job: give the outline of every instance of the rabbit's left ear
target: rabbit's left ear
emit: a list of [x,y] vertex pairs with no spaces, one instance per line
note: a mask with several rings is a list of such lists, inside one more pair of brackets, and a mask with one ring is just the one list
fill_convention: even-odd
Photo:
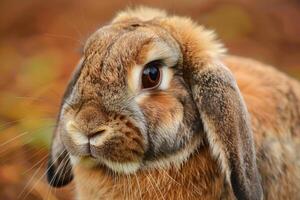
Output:
[[200,61],[193,59],[185,64],[189,65],[184,67],[184,79],[189,84],[195,104],[196,104],[203,123],[209,144],[213,154],[220,162],[221,168],[225,173],[231,185],[236,198],[240,200],[255,200],[262,199],[262,188],[259,173],[256,164],[256,158],[250,121],[247,109],[235,80],[232,74],[220,61],[211,58]]

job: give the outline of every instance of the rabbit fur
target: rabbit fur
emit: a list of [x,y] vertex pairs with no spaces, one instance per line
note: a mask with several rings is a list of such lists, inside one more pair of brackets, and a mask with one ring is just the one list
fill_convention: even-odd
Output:
[[[87,40],[81,60],[73,75],[64,95],[53,139],[47,172],[50,185],[57,187],[64,186],[74,179],[77,199],[192,199],[300,199],[300,83],[272,67],[250,59],[227,55],[221,43],[216,39],[215,34],[185,17],[169,16],[163,11],[142,7],[121,12],[109,24],[99,29]],[[147,90],[141,89],[140,78],[141,71],[145,65],[155,60],[161,61],[162,80],[158,88]]]

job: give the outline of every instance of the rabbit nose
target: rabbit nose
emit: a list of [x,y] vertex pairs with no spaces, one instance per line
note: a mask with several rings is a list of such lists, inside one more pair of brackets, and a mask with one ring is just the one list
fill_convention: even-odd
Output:
[[106,129],[108,128],[103,125],[108,121],[108,117],[107,114],[97,107],[95,106],[89,106],[85,107],[78,113],[76,117],[76,121],[79,125],[80,128],[85,135],[89,138],[99,135],[105,132]]
[[101,135],[108,130],[106,129],[108,128],[102,127],[98,129],[95,131],[91,131],[93,132],[86,133],[86,135],[89,139],[95,137],[99,135]]

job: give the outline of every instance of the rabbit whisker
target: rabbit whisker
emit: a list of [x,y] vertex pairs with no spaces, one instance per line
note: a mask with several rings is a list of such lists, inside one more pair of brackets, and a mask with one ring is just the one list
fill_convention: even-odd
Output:
[[28,169],[26,171],[22,172],[23,175],[27,173],[37,166],[41,163],[45,161],[46,158],[48,158],[48,155],[46,155],[42,157],[38,162]]
[[24,196],[23,195],[27,188],[29,187],[31,183],[37,175],[37,174],[40,170],[42,166],[42,164],[40,164],[40,165],[35,171],[31,177],[27,182],[25,186],[24,186],[22,190],[18,196],[17,199],[19,199],[23,196],[24,197],[22,199],[24,199],[28,196],[31,191],[25,194],[25,196]]
[[[36,179],[36,181],[32,186],[31,188],[24,197],[23,199],[25,199],[32,191],[38,183],[40,181],[41,181],[48,172],[49,168],[54,165],[54,163],[58,160],[61,155],[64,155],[62,154],[66,152],[64,151],[62,151],[53,162],[46,171],[47,172],[44,172],[40,178],[39,177],[37,181]],[[38,171],[41,168],[42,164],[39,168],[28,182],[22,191],[19,196],[21,196],[29,186],[29,185],[33,184],[30,182],[32,182]],[[61,163],[60,163],[58,167],[59,167]],[[56,176],[57,171],[55,174]]]
[[[59,164],[63,163],[63,168],[65,168],[67,164],[67,162],[65,162],[65,161],[69,155],[68,152],[67,153],[64,158],[63,158],[61,163]],[[49,195],[53,193],[51,192],[53,188],[54,187],[50,187],[50,189],[48,189],[47,198],[45,199],[48,199]],[[65,170],[63,174],[59,174],[59,178],[57,179],[60,179],[62,175],[64,178],[66,174],[66,172]],[[53,180],[54,182],[54,178],[55,176],[54,176],[52,180],[50,182],[51,184]],[[54,174],[56,175],[57,173]]]
[[149,172],[147,176],[147,173],[146,175],[147,179],[152,187],[156,197],[156,199],[159,199],[159,197],[155,188],[154,185],[153,185],[151,180],[148,175],[149,175]]
[[[0,147],[1,147],[11,142],[12,142],[17,139],[29,133],[30,132],[25,131],[27,132],[24,132],[10,139],[5,142],[4,141],[1,145],[0,143]],[[0,153],[1,154],[3,151],[0,152]]]
[[152,180],[153,180],[156,187],[161,195],[162,199],[165,200],[164,196],[160,188],[159,187],[159,186],[155,180],[152,176],[150,172],[149,173],[150,178],[152,178]]
[[142,196],[141,188],[139,182],[138,178],[136,174],[134,174],[137,184],[139,192],[140,198],[141,199],[143,199]]

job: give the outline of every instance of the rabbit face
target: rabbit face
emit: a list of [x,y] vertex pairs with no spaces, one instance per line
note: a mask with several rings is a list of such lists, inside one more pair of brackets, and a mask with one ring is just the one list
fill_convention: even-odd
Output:
[[102,28],[90,37],[84,49],[84,53],[78,74],[73,77],[74,83],[64,101],[59,124],[62,141],[68,151],[75,160],[79,161],[83,158],[88,158],[98,164],[103,164],[110,169],[116,172],[129,173],[134,172],[140,168],[173,164],[180,164],[196,147],[200,140],[198,134],[201,124],[194,105],[180,72],[180,65],[182,58],[179,46],[173,38],[163,30],[149,25],[135,24],[115,25]]
[[186,18],[176,17],[167,17],[164,13],[156,15],[148,19],[153,10],[121,13],[114,19],[113,23],[100,29],[89,38],[85,46],[81,62],[77,68],[65,93],[53,140],[47,173],[49,183],[56,187],[64,186],[73,179],[72,166],[77,165],[85,165],[87,159],[90,167],[96,167],[118,173],[131,173],[150,168],[160,169],[164,167],[180,166],[199,145],[204,141],[209,145],[213,159],[217,160],[221,169],[232,188],[237,199],[262,199],[262,189],[256,162],[256,158],[251,126],[247,109],[235,80],[228,68],[220,60],[220,56],[223,51],[222,45],[216,41],[214,34]]

